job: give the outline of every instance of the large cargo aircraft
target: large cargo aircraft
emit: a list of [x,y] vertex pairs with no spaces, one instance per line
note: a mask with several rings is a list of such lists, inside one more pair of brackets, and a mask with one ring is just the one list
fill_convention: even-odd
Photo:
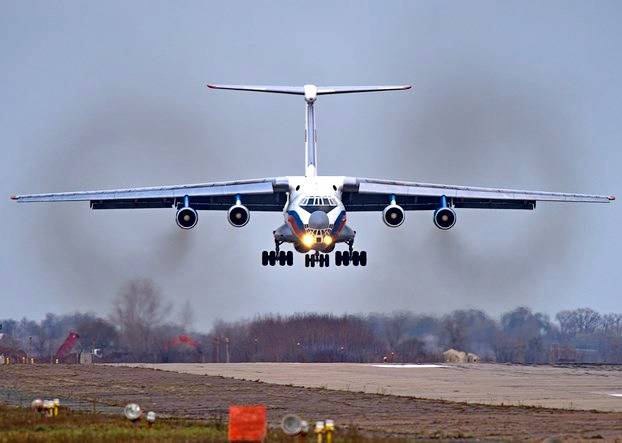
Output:
[[616,198],[612,196],[533,191],[433,184],[394,180],[344,176],[321,176],[317,174],[317,142],[314,106],[319,95],[406,90],[411,85],[389,86],[347,86],[319,87],[314,85],[294,86],[260,86],[209,84],[209,88],[215,89],[277,93],[303,96],[306,104],[305,157],[305,176],[288,176],[182,185],[95,191],[21,195],[11,197],[19,202],[89,201],[92,209],[174,208],[177,225],[184,230],[194,228],[198,221],[198,211],[213,210],[226,211],[229,223],[236,227],[243,227],[249,222],[251,211],[282,212],[285,222],[273,231],[275,248],[270,251],[263,251],[261,259],[264,266],[293,266],[293,252],[281,250],[281,246],[286,243],[292,244],[295,250],[305,255],[305,267],[327,267],[330,263],[330,255],[338,244],[345,244],[348,249],[335,251],[334,263],[338,266],[367,266],[367,252],[353,249],[356,233],[348,223],[348,213],[363,211],[379,211],[386,226],[395,228],[403,224],[406,211],[433,211],[433,223],[440,229],[447,230],[456,224],[456,209],[466,208],[489,209],[535,209],[537,201],[608,203]]

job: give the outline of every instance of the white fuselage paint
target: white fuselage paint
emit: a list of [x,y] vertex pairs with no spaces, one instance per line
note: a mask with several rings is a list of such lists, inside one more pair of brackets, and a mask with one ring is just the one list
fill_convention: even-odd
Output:
[[[344,177],[340,176],[288,176],[289,186],[289,197],[284,209],[284,221],[290,235],[280,235],[286,232],[283,227],[274,233],[278,241],[302,245],[304,234],[311,234],[317,239],[312,246],[303,248],[309,250],[327,251],[332,249],[336,243],[352,241],[355,233],[346,224],[346,214],[345,207],[341,200]],[[329,199],[332,204],[330,208],[324,208],[328,221],[328,226],[320,230],[310,226],[310,220],[314,209],[309,210],[308,198]],[[327,245],[320,241],[326,234],[331,237],[331,244]]]

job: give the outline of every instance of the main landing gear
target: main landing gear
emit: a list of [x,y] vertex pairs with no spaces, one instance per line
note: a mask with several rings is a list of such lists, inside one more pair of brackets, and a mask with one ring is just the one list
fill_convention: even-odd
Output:
[[277,265],[284,266],[293,266],[293,251],[279,251],[278,253],[275,251],[262,251],[262,266],[273,266]]
[[367,251],[337,251],[335,255],[335,262],[336,266],[348,266],[351,264],[354,266],[367,266]]

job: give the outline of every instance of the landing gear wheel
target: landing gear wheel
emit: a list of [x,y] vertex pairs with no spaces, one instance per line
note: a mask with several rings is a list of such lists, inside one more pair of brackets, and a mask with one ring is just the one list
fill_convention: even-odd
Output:
[[269,255],[268,251],[262,251],[262,264],[263,266],[267,266],[269,262]]
[[271,266],[275,266],[277,259],[276,252],[274,251],[270,251],[268,255],[269,265]]
[[306,254],[305,257],[305,267],[309,267],[311,264],[312,260],[310,255]]
[[351,255],[352,265],[354,266],[358,266],[359,264],[359,258],[360,260],[359,252],[357,251],[353,251]]
[[348,266],[350,263],[350,253],[346,251],[345,250],[342,254],[342,262],[343,266]]
[[337,251],[335,254],[335,265],[337,266],[341,266],[342,262],[342,253],[341,251]]
[[322,267],[329,267],[329,255],[327,254],[322,254],[317,257],[319,262],[319,266]]
[[293,252],[291,251],[287,251],[286,256],[286,262],[287,266],[293,266]]
[[361,251],[359,255],[359,258],[360,266],[364,266],[363,267],[367,265],[367,251]]
[[280,266],[285,266],[286,264],[286,255],[285,251],[282,251],[278,252],[278,261]]

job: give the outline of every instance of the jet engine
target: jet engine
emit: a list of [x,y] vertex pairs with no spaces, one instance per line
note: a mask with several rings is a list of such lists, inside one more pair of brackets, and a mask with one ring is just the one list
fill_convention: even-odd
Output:
[[456,221],[456,215],[455,211],[451,208],[447,207],[441,207],[434,212],[434,218],[433,216],[434,223],[438,228],[443,230],[447,230],[451,228],[455,225]]
[[392,203],[385,208],[382,213],[384,222],[387,226],[392,227],[397,227],[401,225],[404,221],[405,217],[405,213],[402,207],[394,203]]
[[246,225],[249,221],[250,217],[250,213],[248,209],[244,206],[238,203],[237,203],[228,210],[227,218],[230,224],[235,227],[242,227]]
[[195,210],[190,207],[182,207],[177,211],[176,216],[176,222],[179,227],[183,229],[190,229],[196,226],[198,219],[198,214]]

